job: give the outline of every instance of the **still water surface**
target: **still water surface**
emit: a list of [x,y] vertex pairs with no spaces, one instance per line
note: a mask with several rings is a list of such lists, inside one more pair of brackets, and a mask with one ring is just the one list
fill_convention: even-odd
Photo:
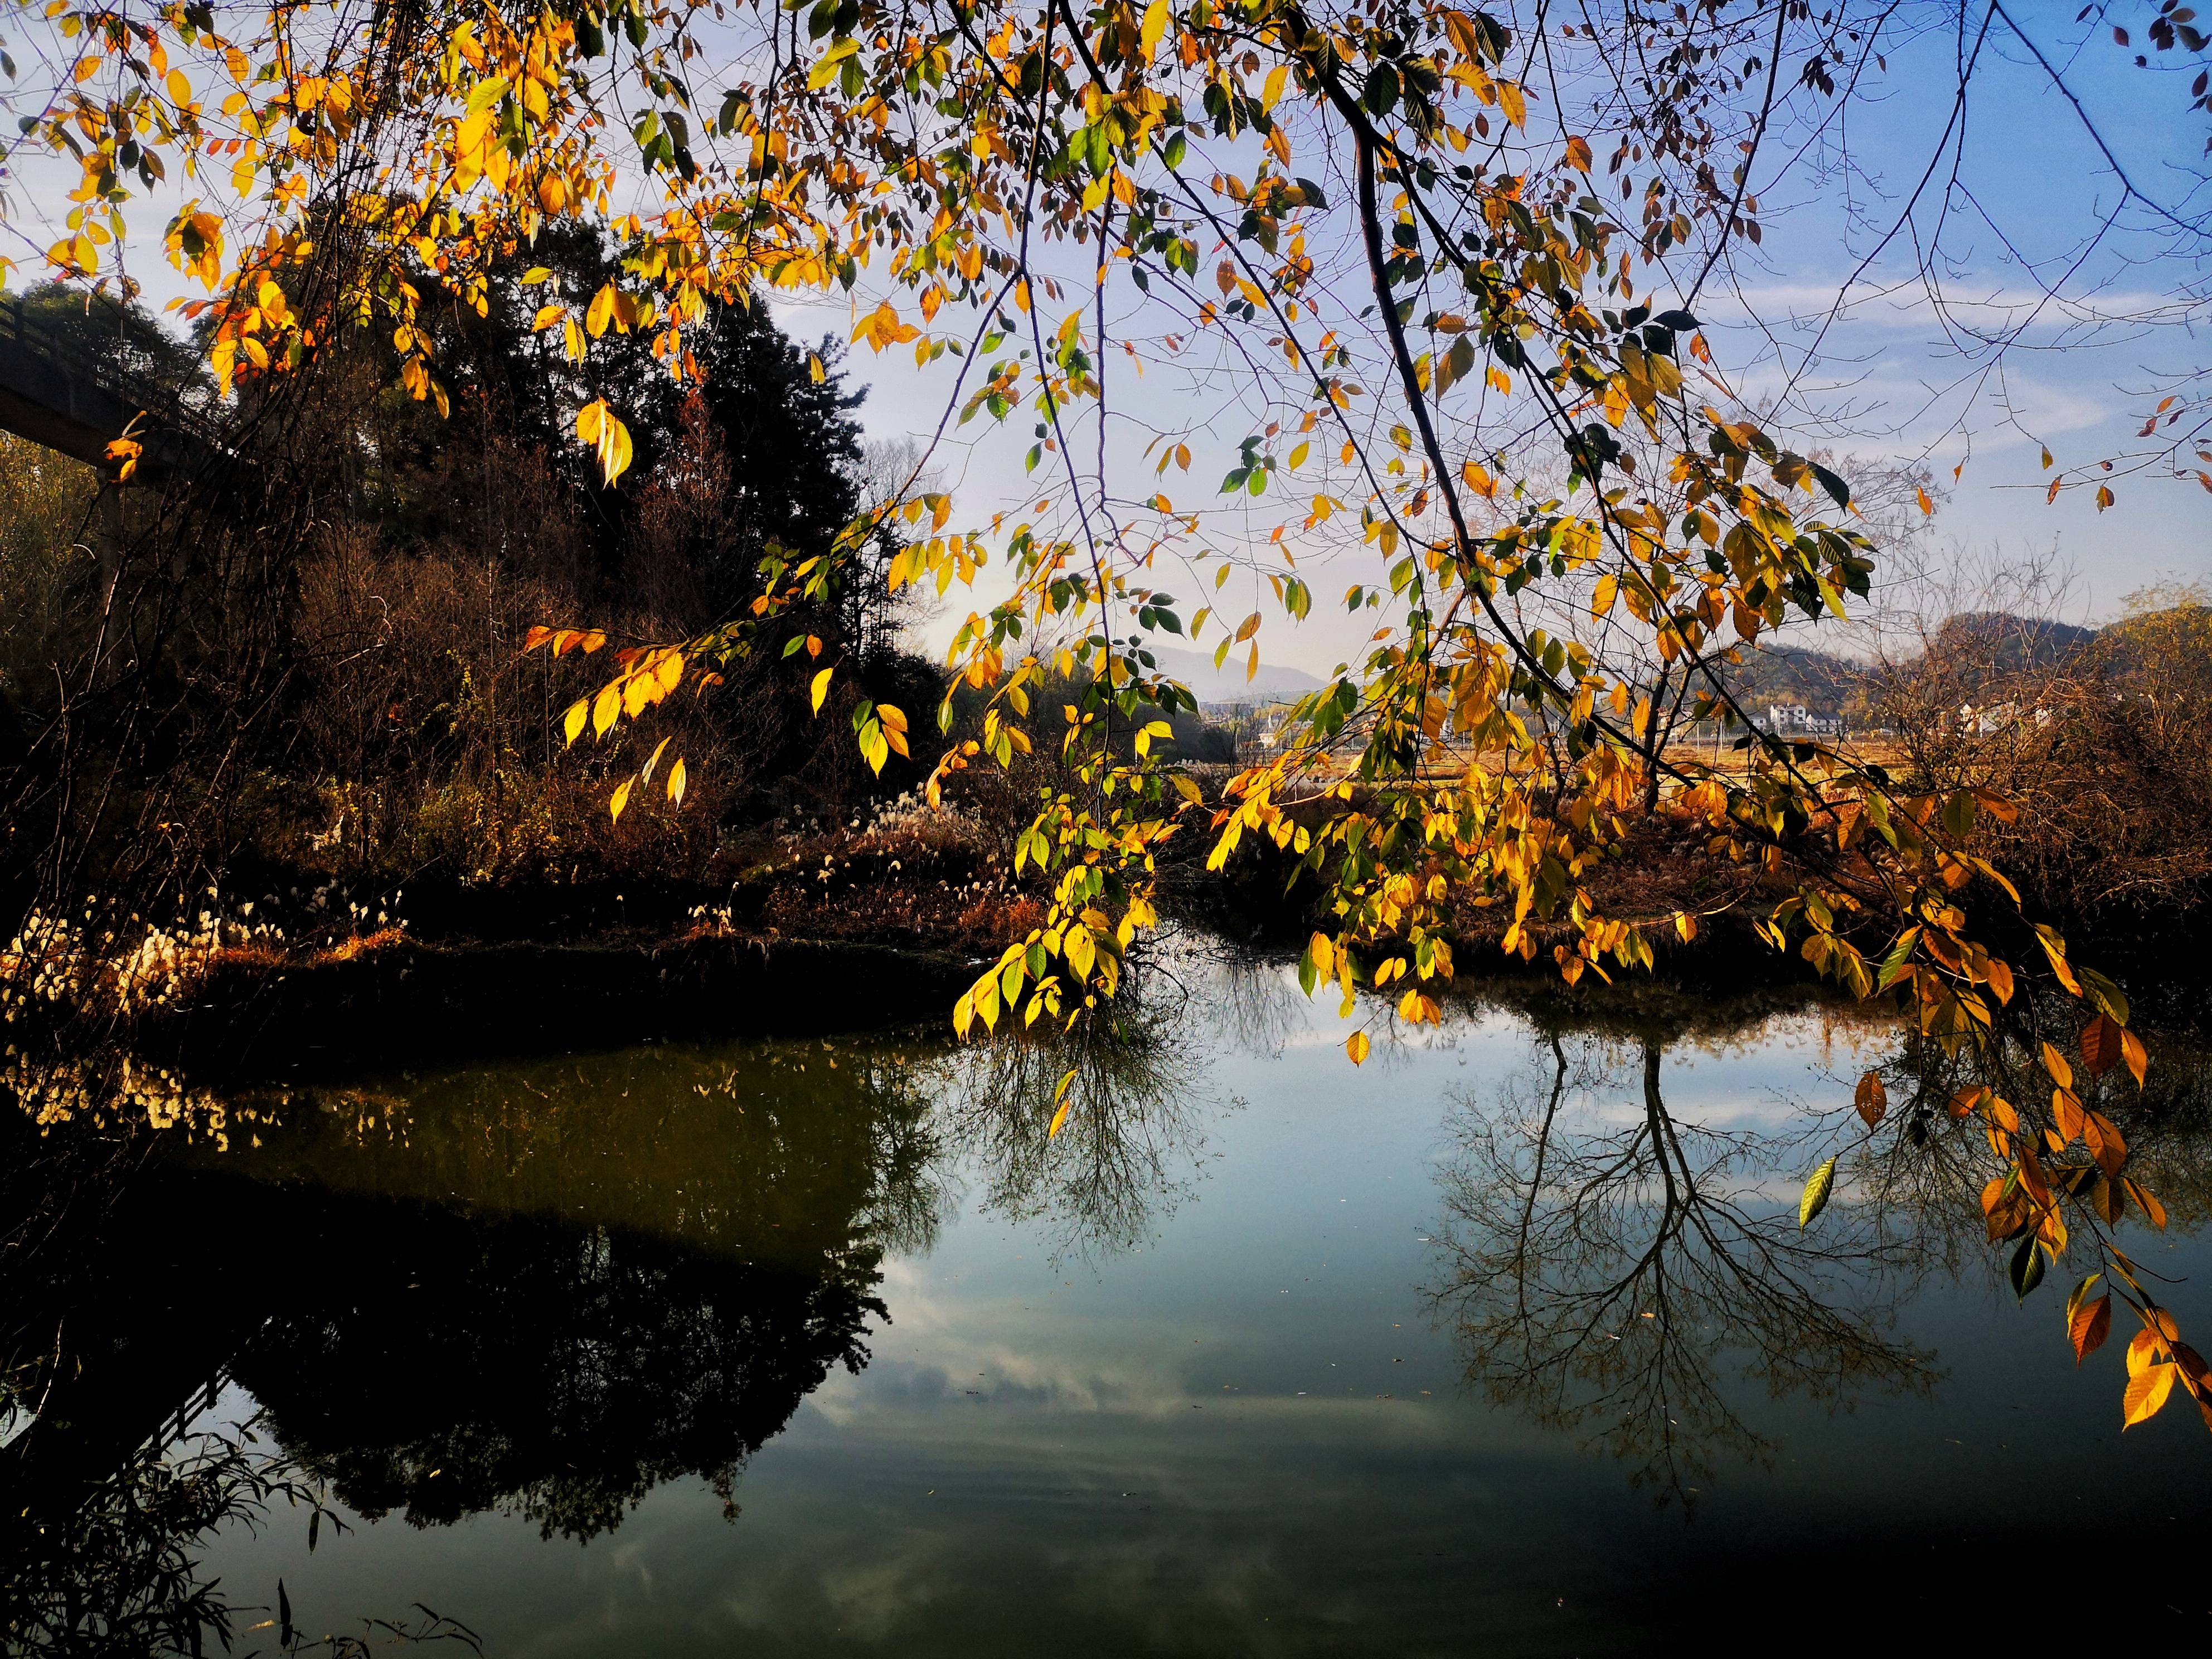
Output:
[[[330,1482],[353,1529],[309,1553],[296,1519],[219,1537],[206,1562],[240,1600],[270,1601],[279,1577],[303,1622],[338,1630],[420,1603],[473,1627],[491,1655],[1644,1653],[1694,1638],[1730,1651],[1991,1617],[2045,1552],[2128,1564],[2139,1614],[2212,1632],[2210,1445],[2186,1402],[2122,1437],[2118,1343],[2076,1371],[2062,1334],[2063,1283],[2019,1307],[1995,1270],[1968,1188],[1848,1115],[1850,1079],[1894,1054],[1895,1034],[1804,1005],[1685,1009],[1656,997],[1583,1029],[1479,1005],[1352,1069],[1333,1006],[1305,1001],[1290,970],[1192,956],[1153,984],[1123,1043],[950,1054],[930,1037],[642,1047],[303,1093],[189,1160],[205,1194],[254,1222],[256,1265],[222,1280],[237,1318],[211,1421],[267,1413],[265,1432]],[[2201,1152],[2166,1149],[2172,1235],[2138,1243],[2202,1325]],[[1806,1170],[1851,1146],[1838,1202],[1802,1237],[1794,1211]],[[1047,1139],[1055,1084],[1073,1068],[1067,1127]]]

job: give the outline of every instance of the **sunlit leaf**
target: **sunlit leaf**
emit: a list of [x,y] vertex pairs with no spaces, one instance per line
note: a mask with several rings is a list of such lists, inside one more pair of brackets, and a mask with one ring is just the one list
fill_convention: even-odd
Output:
[[2008,1265],[2008,1278],[2018,1297],[2023,1299],[2039,1286],[2046,1273],[2044,1253],[2034,1233],[2031,1232],[2021,1240]]
[[2128,1381],[2124,1401],[2124,1431],[2154,1416],[2166,1404],[2173,1385],[2178,1369],[2169,1362],[2149,1365]]
[[1799,1222],[1801,1231],[1823,1212],[1831,1197],[1838,1158],[1832,1156],[1814,1170],[1805,1184],[1800,1202]]
[[2123,1030],[2120,1036],[2122,1056],[2139,1089],[2145,1084],[2147,1072],[2147,1054],[2142,1041],[2130,1030]]
[[2111,1322],[2111,1297],[2107,1293],[2069,1311],[2069,1336],[2079,1363],[2102,1345],[2109,1333]]

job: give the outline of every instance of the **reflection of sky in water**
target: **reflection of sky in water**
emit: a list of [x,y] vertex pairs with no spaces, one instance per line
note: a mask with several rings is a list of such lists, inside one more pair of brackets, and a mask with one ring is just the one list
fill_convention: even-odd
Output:
[[[1639,1651],[1664,1628],[1742,1636],[1820,1607],[1824,1630],[1960,1610],[1991,1588],[1984,1551],[2050,1527],[2110,1527],[2202,1628],[2207,1584],[2191,1563],[2211,1516],[2203,1427],[2180,1408],[2120,1438],[2118,1343],[2075,1372],[2050,1286],[2021,1311],[1971,1249],[1965,1284],[1938,1275],[1903,1299],[1891,1338],[1933,1349],[1939,1376],[1929,1395],[1874,1394],[1840,1410],[1729,1380],[1729,1401],[1769,1443],[1769,1464],[1721,1455],[1696,1481],[1692,1516],[1630,1485],[1625,1466],[1480,1395],[1451,1324],[1434,1325],[1446,1218],[1437,1176],[1469,1117],[1549,1086],[1549,1056],[1517,1018],[1491,1013],[1348,1067],[1333,1007],[1308,1005],[1290,991],[1194,1012],[1197,1053],[1219,1031],[1246,1041],[1179,1082],[1188,1101],[1135,1249],[1085,1249],[1048,1198],[1012,1221],[988,1205],[996,1176],[970,1158],[938,1173],[949,1212],[929,1249],[890,1256],[878,1291],[892,1315],[859,1376],[836,1370],[743,1473],[734,1524],[701,1482],[662,1486],[616,1530],[581,1547],[499,1515],[421,1530],[391,1518],[305,1554],[288,1520],[258,1541],[228,1538],[210,1562],[246,1600],[270,1596],[281,1572],[295,1607],[327,1624],[421,1602],[477,1627],[497,1656],[724,1651],[1428,1653]],[[1674,1048],[1662,1070],[1673,1115],[1710,1127],[1781,1134],[1799,1126],[1795,1101],[1835,1104],[1882,1041],[1803,1014],[1776,1020],[1755,1038]],[[1602,1052],[1609,1079],[1571,1103],[1584,1127],[1632,1126],[1643,1111],[1638,1050],[1625,1041]],[[1782,1169],[1746,1174],[1734,1191],[1792,1209],[1809,1150]],[[2199,1266],[2200,1244],[2144,1243],[2148,1263],[2164,1273]],[[1834,1587],[1872,1574],[1881,1597],[1834,1601]],[[1200,969],[1201,1006],[1224,989]]]

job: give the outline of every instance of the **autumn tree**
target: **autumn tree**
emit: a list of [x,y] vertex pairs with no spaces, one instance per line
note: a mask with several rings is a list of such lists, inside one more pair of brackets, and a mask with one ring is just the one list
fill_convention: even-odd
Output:
[[[532,318],[582,379],[573,428],[611,482],[636,458],[630,410],[592,380],[593,362],[641,338],[672,382],[712,381],[714,314],[778,292],[849,295],[856,342],[936,368],[946,392],[937,435],[981,417],[1027,433],[1033,506],[961,526],[943,492],[911,487],[818,551],[767,548],[744,615],[695,636],[635,647],[564,720],[568,739],[605,732],[751,655],[804,653],[816,712],[854,665],[809,623],[888,514],[926,528],[890,573],[948,592],[991,562],[1006,588],[956,632],[951,678],[988,699],[978,732],[943,755],[937,777],[1054,744],[1068,767],[1017,848],[1052,886],[1050,913],[961,1000],[956,1024],[1075,1020],[1111,993],[1153,907],[1154,863],[1170,836],[1211,832],[1215,865],[1260,836],[1300,860],[1334,921],[1305,950],[1304,976],[1425,1024],[1453,971],[1452,903],[1474,894],[1509,915],[1505,948],[1576,977],[1650,965],[1662,930],[1689,939],[1711,916],[1602,915],[1584,879],[1661,795],[1788,894],[1754,918],[1762,934],[1862,998],[1895,993],[1930,1038],[1966,1050],[2027,1040],[2052,1105],[1972,1094],[1996,1171],[1985,1204],[2050,1257],[2086,1237],[2116,1275],[2130,1270],[2059,1173],[2125,1158],[2084,1115],[2068,1049],[2095,1076],[2143,1065],[2118,988],[2077,969],[2050,928],[1988,929],[2005,882],[1976,833],[2015,808],[1994,789],[1915,790],[1844,750],[1757,734],[1723,672],[1732,652],[1848,614],[1870,593],[1879,557],[1845,478],[1749,398],[1706,319],[1768,239],[1772,203],[1870,118],[1890,55],[1942,42],[1951,118],[1863,252],[1917,245],[1933,283],[1964,191],[1963,134],[2002,49],[2039,64],[2100,156],[2079,193],[2118,181],[2100,240],[2135,229],[2201,255],[2208,222],[2151,193],[2069,88],[2056,34],[1989,0],[1904,16],[1886,5],[1715,0],[1671,9],[1237,0],[794,5],[338,0],[228,16],[170,4],[66,8],[34,30],[39,88],[27,136],[82,173],[48,265],[82,283],[128,280],[125,204],[151,191],[226,398],[307,374],[351,330],[390,340],[399,386],[442,414],[452,399],[428,306],[492,307],[497,270],[573,219],[606,226],[621,267],[586,295],[527,265],[544,297]],[[1256,659],[1265,611],[1304,617],[1319,601],[1370,622],[1370,643],[1301,706],[1291,739],[1212,803],[1153,747],[1191,695],[1157,666],[1164,635]],[[2147,1285],[2125,1279],[2144,1334],[2129,1412],[2212,1386]],[[1691,713],[1733,723],[1741,764],[1725,770],[1672,758],[1648,734],[1686,694]],[[2204,418],[2203,374],[2180,373],[2127,464],[2166,467]],[[872,766],[916,738],[906,710],[862,696],[839,702]],[[2206,40],[2171,2],[2143,15],[2145,70],[2203,57]],[[2203,75],[2150,81],[2188,123],[2208,107]],[[682,783],[659,750],[613,796]],[[556,654],[595,640],[586,623],[540,631]],[[1355,572],[1340,595],[1311,585],[1330,553]],[[2029,975],[2060,987],[2057,1004],[2015,995]],[[1085,687],[1075,706],[1036,696],[1049,681]],[[1974,342],[1985,360],[2018,344],[2017,330]]]

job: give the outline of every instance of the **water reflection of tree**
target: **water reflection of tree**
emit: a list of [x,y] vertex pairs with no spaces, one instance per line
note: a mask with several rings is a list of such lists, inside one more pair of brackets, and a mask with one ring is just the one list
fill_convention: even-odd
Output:
[[1217,943],[1207,957],[1207,985],[1215,996],[1214,1012],[1223,1036],[1241,1052],[1263,1057],[1279,1055],[1291,1041],[1306,1030],[1318,1004],[1309,1000],[1297,988],[1290,963],[1230,948]]
[[[1963,1091],[1986,1085],[2020,1107],[2028,1122],[2040,1121],[2039,1103],[2051,1087],[2039,1055],[2011,1030],[1984,1048],[1948,1052],[1940,1042],[1906,1029],[1893,1056],[1881,1069],[1887,1087],[1888,1106],[1850,1163],[1862,1198],[1897,1216],[1910,1212],[1931,1249],[1942,1239],[1948,1264],[1962,1272],[1975,1260],[1993,1279],[2006,1253],[1991,1251],[1984,1231],[1979,1196],[1991,1173],[1984,1120],[1957,1117],[1951,1106]],[[2127,1172],[2158,1195],[2173,1231],[2194,1231],[2212,1212],[2212,1046],[2203,1031],[2185,1028],[2147,1033],[2151,1063],[2140,1089],[2121,1067],[2096,1077],[2076,1073],[2076,1092],[2087,1106],[2104,1113],[2123,1131],[2129,1147]],[[2061,1028],[2072,1012],[2045,987],[2026,993],[2057,1010],[2037,1012],[2042,1029]],[[2142,1218],[2130,1204],[2118,1206],[2119,1223],[2140,1228]],[[2083,1189],[2095,1209],[2103,1185],[2093,1182]]]
[[879,1249],[864,1243],[825,1257],[815,1271],[732,1261],[659,1239],[524,1216],[485,1222],[423,1208],[374,1224],[373,1259],[358,1258],[326,1295],[280,1309],[233,1362],[233,1375],[262,1402],[273,1432],[304,1468],[371,1520],[400,1510],[412,1525],[445,1524],[486,1510],[521,1514],[550,1534],[586,1540],[611,1528],[655,1486],[691,1475],[707,1480],[734,1516],[736,1482],[744,1464],[836,1364],[857,1371],[866,1361],[866,1321],[886,1316],[874,1295]]
[[[1188,1192],[1204,1152],[1202,1081],[1206,1066],[1189,1017],[1189,993],[1156,971],[1127,981],[1106,1017],[1066,1032],[1006,1030],[952,1057],[945,1066],[933,1122],[946,1146],[981,1172],[985,1210],[1048,1229],[1056,1253],[1083,1256],[1133,1249]],[[1067,1114],[1056,1134],[1051,1127],[1063,1104]]]
[[801,1256],[863,1237],[901,1249],[927,1249],[937,1226],[934,1171],[939,1150],[928,1120],[927,1069],[896,1044],[836,1044],[821,1039],[712,1048],[653,1048],[453,1072],[389,1086],[301,1091],[263,1109],[276,1121],[252,1146],[197,1152],[203,1167],[247,1173],[263,1183],[413,1198],[471,1209],[558,1215],[744,1256]]
[[[323,1131],[349,1139],[376,1192],[438,1192],[444,1203],[382,1204],[373,1261],[356,1256],[342,1293],[280,1307],[233,1365],[289,1449],[362,1513],[435,1525],[491,1508],[527,1516],[546,1533],[585,1539],[611,1528],[655,1486],[688,1476],[705,1479],[732,1514],[742,1468],[833,1367],[866,1364],[867,1322],[890,1317],[874,1291],[887,1248],[927,1248],[941,1202],[932,1174],[937,1146],[917,1073],[896,1049],[817,1042],[755,1045],[737,1053],[668,1050],[458,1076],[414,1091],[379,1146],[363,1146],[345,1110],[322,1113]],[[331,1179],[348,1149],[319,1149],[310,1127],[283,1139],[281,1159]]]
[[[1539,1047],[1537,1065],[1508,1086],[1495,1108],[1462,1107],[1440,1182],[1449,1218],[1436,1233],[1443,1276],[1431,1292],[1438,1317],[1456,1324],[1472,1381],[1491,1397],[1634,1462],[1636,1480],[1655,1484],[1662,1501],[1692,1492],[1721,1452],[1765,1461],[1773,1449],[1731,1401],[1735,1378],[1747,1379],[1770,1393],[1845,1403],[1867,1390],[1924,1389],[1932,1379],[1929,1355],[1887,1334],[1896,1304],[1920,1263],[1911,1237],[1887,1229],[1878,1211],[1855,1209],[1808,1236],[1775,1197],[1773,1178],[1796,1163],[1790,1139],[1701,1124],[1675,1114],[1662,1095],[1662,1036],[1650,1030],[1625,1052],[1608,1039],[1551,1032]],[[1613,1108],[1623,1085],[1636,1092],[1626,1112]]]
[[[864,1364],[869,1326],[888,1317],[875,1293],[886,1248],[927,1248],[939,1213],[922,1070],[891,1045],[826,1046],[818,1042],[576,1058],[426,1079],[404,1090],[298,1095],[263,1104],[258,1142],[157,1168],[78,1246],[10,1263],[3,1334],[22,1352],[45,1344],[39,1420],[0,1454],[0,1498],[57,1534],[116,1492],[132,1447],[173,1436],[211,1376],[235,1380],[254,1393],[292,1467],[360,1512],[439,1525],[486,1509],[524,1514],[545,1531],[585,1539],[611,1527],[655,1485],[696,1476],[732,1506],[744,1465],[834,1366]],[[56,1558],[57,1591],[89,1594]]]

